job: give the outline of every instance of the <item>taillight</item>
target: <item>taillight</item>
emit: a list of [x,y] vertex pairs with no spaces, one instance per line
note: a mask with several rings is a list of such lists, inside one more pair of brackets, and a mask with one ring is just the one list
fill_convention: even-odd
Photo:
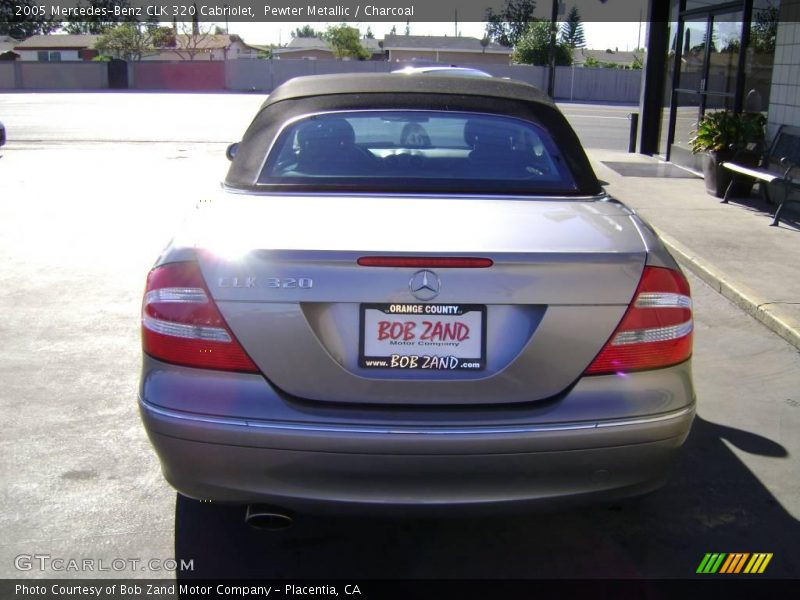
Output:
[[257,367],[247,355],[225,322],[207,289],[198,264],[194,262],[180,262],[165,265],[152,270],[148,276],[142,310],[142,332],[143,350],[155,358],[168,362],[192,367],[247,372],[258,372]]
[[633,300],[614,334],[588,368],[584,374],[593,375],[653,369],[675,365],[688,359],[692,352],[692,305],[688,283],[681,273],[672,269],[656,267],[645,267]]

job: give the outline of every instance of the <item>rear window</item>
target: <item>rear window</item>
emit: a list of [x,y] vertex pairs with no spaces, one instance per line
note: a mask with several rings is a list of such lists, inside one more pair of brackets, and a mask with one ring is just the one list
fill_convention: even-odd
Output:
[[291,123],[282,130],[268,155],[258,181],[260,185],[288,186],[315,189],[345,189],[359,191],[405,192],[444,191],[467,193],[500,193],[521,194],[574,193],[577,186],[554,142],[546,130],[537,124],[510,117],[457,112],[379,110],[375,111],[327,113],[302,118]]

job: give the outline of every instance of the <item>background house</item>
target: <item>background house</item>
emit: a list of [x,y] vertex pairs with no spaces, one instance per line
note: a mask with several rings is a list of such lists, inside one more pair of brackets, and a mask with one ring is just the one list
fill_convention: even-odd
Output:
[[483,43],[480,39],[468,37],[387,35],[383,41],[383,48],[388,54],[388,61],[393,62],[415,62],[461,64],[509,64],[512,49],[493,43]]
[[284,47],[276,48],[271,52],[274,59],[333,59],[333,52],[329,45],[324,41],[318,37],[296,37],[291,40],[291,42]]
[[[223,34],[218,35],[202,34],[195,36],[179,33],[175,38],[175,46],[158,48],[142,57],[142,61],[180,61],[185,60],[206,61],[247,58],[256,58],[263,49],[246,44],[239,36]],[[52,62],[71,61],[89,61],[100,54],[94,47],[101,35],[34,35],[22,42],[16,42],[12,49],[25,61]]]
[[93,48],[100,36],[96,35],[57,35],[35,35],[17,44],[13,49],[20,57],[22,61],[56,62],[65,61],[85,61],[92,60],[99,53]]
[[[595,61],[599,63],[605,63],[604,67],[612,63],[622,68],[629,67],[635,60],[643,60],[644,56],[643,52],[638,53],[634,52],[624,51],[593,50],[581,48],[576,48],[572,50],[573,65],[578,66],[589,66]],[[586,65],[587,61],[591,64]]]
[[216,34],[202,34],[195,36],[184,34],[177,34],[175,47],[158,48],[154,53],[144,56],[142,60],[172,61],[189,60],[201,61],[224,60],[247,58],[257,58],[260,49],[246,44],[238,35]]
[[[274,59],[334,59],[333,51],[327,42],[318,37],[297,37],[284,47],[272,49],[272,55]],[[384,50],[380,45],[380,41],[372,38],[365,38],[360,40],[361,45],[372,54],[371,60],[384,60]]]

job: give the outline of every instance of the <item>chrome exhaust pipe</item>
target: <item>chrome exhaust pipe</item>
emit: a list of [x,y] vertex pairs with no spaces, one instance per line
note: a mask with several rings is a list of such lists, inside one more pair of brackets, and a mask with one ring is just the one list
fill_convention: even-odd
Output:
[[293,523],[293,517],[289,512],[274,506],[262,505],[248,505],[245,516],[245,522],[254,529],[270,531],[275,531],[284,530],[290,527]]

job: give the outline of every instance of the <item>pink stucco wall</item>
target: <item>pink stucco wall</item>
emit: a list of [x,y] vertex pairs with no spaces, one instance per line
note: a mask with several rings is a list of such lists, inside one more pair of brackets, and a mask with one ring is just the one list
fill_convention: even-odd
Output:
[[225,90],[225,67],[224,62],[205,61],[201,62],[187,61],[165,63],[156,61],[150,62],[145,61],[133,63],[133,81],[131,87],[137,89],[192,90]]

